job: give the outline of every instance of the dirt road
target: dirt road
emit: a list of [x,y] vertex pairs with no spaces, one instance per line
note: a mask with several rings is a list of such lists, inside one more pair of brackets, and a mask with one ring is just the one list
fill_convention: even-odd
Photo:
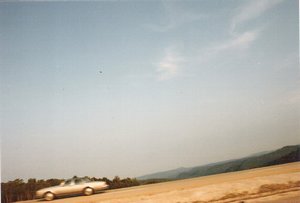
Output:
[[[300,162],[275,166],[249,170],[243,171],[203,177],[169,182],[114,190],[107,191],[104,193],[91,196],[81,196],[69,198],[63,198],[52,201],[54,203],[114,203],[155,203],[159,202],[166,203],[190,203],[213,202],[245,202],[249,203],[260,202],[264,202],[277,203],[282,202],[291,203],[300,202]],[[39,199],[34,201],[26,201],[26,203],[37,202],[44,202]]]

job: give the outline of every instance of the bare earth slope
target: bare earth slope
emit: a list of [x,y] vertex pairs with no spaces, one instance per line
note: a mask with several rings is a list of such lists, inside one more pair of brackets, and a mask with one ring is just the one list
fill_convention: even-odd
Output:
[[[300,202],[300,162],[261,168],[243,171],[203,177],[155,184],[128,188],[108,191],[104,193],[91,196],[83,196],[54,200],[53,203],[60,203],[64,202],[71,203],[131,203],[137,202],[148,203],[154,202],[173,203],[190,203],[213,202],[252,202],[289,203]],[[26,203],[33,202],[38,202],[39,200],[33,201],[26,201]]]

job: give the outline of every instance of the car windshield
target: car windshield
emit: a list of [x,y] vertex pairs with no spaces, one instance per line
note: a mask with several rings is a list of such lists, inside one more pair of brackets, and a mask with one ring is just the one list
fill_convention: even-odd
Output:
[[87,177],[85,177],[81,179],[85,182],[90,182],[91,180]]
[[75,184],[80,184],[85,183],[81,180],[83,179],[76,178],[78,179],[75,179]]
[[86,178],[76,178],[75,180],[75,184],[82,184],[83,183],[90,182],[90,179],[85,177]]

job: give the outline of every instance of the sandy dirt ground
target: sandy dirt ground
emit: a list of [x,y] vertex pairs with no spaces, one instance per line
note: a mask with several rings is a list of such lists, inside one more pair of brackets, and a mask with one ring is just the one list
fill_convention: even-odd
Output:
[[[142,186],[107,191],[103,193],[90,196],[82,196],[67,198],[54,199],[53,203],[137,203],[193,203],[212,202],[225,203],[229,202],[244,203],[264,202],[275,203],[300,203],[300,162],[243,171],[209,176],[168,182]],[[32,201],[25,201],[26,203],[35,202],[45,202],[41,200],[36,200]]]

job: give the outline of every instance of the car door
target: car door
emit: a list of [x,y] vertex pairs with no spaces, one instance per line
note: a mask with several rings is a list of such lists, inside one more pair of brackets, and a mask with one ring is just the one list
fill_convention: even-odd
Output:
[[74,192],[77,194],[81,194],[83,191],[85,185],[84,184],[83,180],[79,178],[77,179],[75,179]]
[[70,188],[72,184],[72,180],[70,179],[68,180],[67,180],[61,185],[59,187],[56,192],[56,195],[62,196],[60,195],[66,195],[70,192]]
[[82,192],[78,189],[78,185],[75,184],[75,180],[71,179],[73,180],[66,181],[65,185],[63,186],[62,187],[62,194],[65,195],[69,195],[76,194]]

